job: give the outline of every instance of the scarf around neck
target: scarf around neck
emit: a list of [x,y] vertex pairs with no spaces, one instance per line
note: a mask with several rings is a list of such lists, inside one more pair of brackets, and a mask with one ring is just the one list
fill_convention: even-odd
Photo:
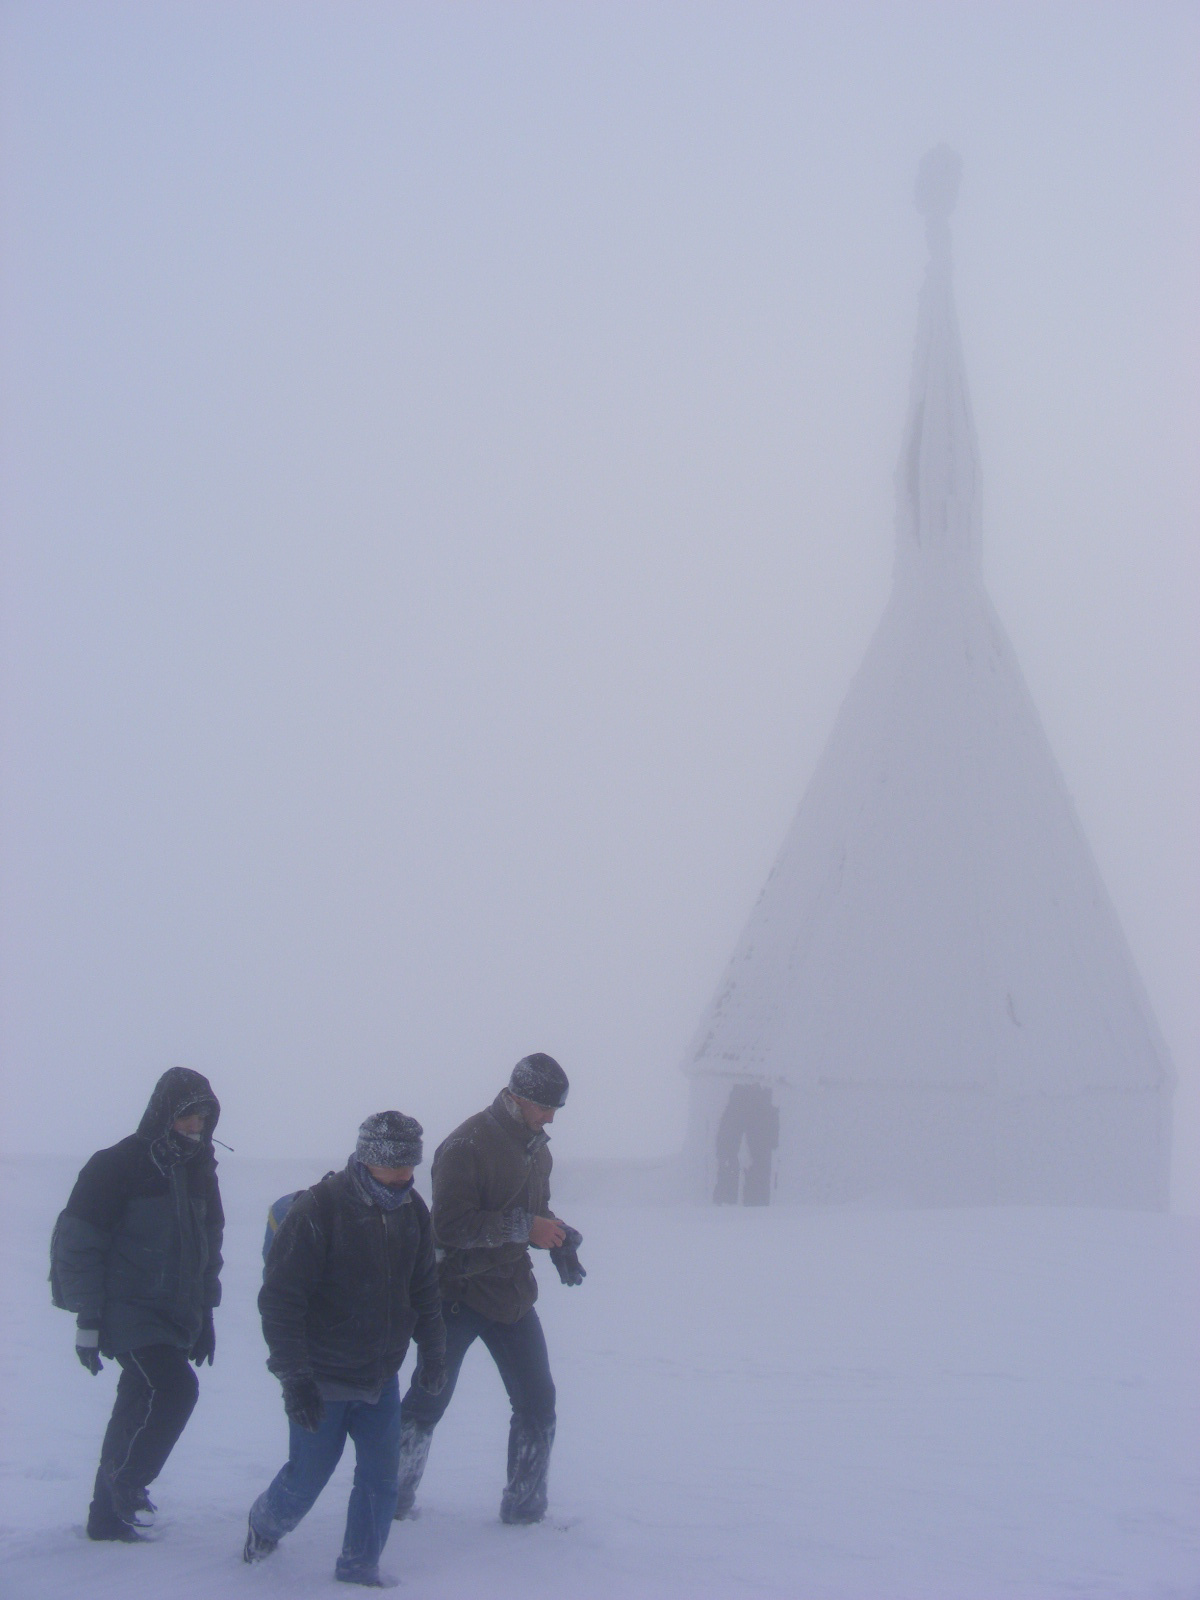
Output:
[[351,1155],[347,1167],[347,1172],[360,1195],[368,1204],[373,1204],[386,1211],[394,1210],[408,1202],[414,1181],[411,1177],[403,1186],[393,1187],[378,1181],[356,1155]]
[[158,1170],[165,1175],[174,1167],[191,1161],[199,1154],[205,1143],[203,1137],[193,1138],[180,1134],[172,1127],[164,1134],[149,1141],[150,1156]]

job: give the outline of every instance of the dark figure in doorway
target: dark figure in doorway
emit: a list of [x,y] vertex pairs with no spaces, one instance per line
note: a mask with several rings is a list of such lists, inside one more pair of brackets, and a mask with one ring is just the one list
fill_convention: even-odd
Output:
[[[772,1155],[779,1143],[779,1111],[772,1103],[771,1090],[766,1084],[734,1084],[716,1133],[718,1173],[714,1194],[715,1204],[768,1205],[771,1197]],[[750,1158],[743,1181],[740,1158],[744,1139]]]

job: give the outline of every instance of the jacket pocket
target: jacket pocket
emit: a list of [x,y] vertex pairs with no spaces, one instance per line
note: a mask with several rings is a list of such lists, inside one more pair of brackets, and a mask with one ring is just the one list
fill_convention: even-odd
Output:
[[170,1199],[156,1197],[132,1201],[114,1237],[109,1267],[108,1293],[111,1298],[144,1305],[155,1305],[171,1299],[180,1267],[180,1239]]

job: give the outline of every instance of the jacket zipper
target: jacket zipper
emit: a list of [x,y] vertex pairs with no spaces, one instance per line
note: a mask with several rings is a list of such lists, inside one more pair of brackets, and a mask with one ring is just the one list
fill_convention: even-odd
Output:
[[379,1213],[383,1234],[385,1296],[386,1315],[385,1324],[385,1339],[380,1361],[380,1369],[382,1372],[384,1359],[391,1346],[391,1320],[390,1263],[388,1245],[388,1214],[381,1209]]

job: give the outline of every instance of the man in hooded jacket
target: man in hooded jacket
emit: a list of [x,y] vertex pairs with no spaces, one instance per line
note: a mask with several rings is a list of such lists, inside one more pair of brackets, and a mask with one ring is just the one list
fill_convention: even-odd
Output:
[[206,1077],[185,1067],[172,1067],[159,1078],[136,1133],[93,1155],[83,1168],[54,1230],[51,1248],[51,1281],[54,1304],[76,1313],[76,1353],[81,1364],[95,1376],[102,1370],[101,1355],[115,1359],[121,1368],[113,1411],[104,1437],[87,1526],[93,1540],[138,1540],[139,1513],[154,1513],[147,1490],[161,1470],[195,1406],[199,1385],[187,1362],[212,1364],[215,1348],[213,1311],[220,1299],[221,1246],[224,1223],[212,1137],[221,1109]]

